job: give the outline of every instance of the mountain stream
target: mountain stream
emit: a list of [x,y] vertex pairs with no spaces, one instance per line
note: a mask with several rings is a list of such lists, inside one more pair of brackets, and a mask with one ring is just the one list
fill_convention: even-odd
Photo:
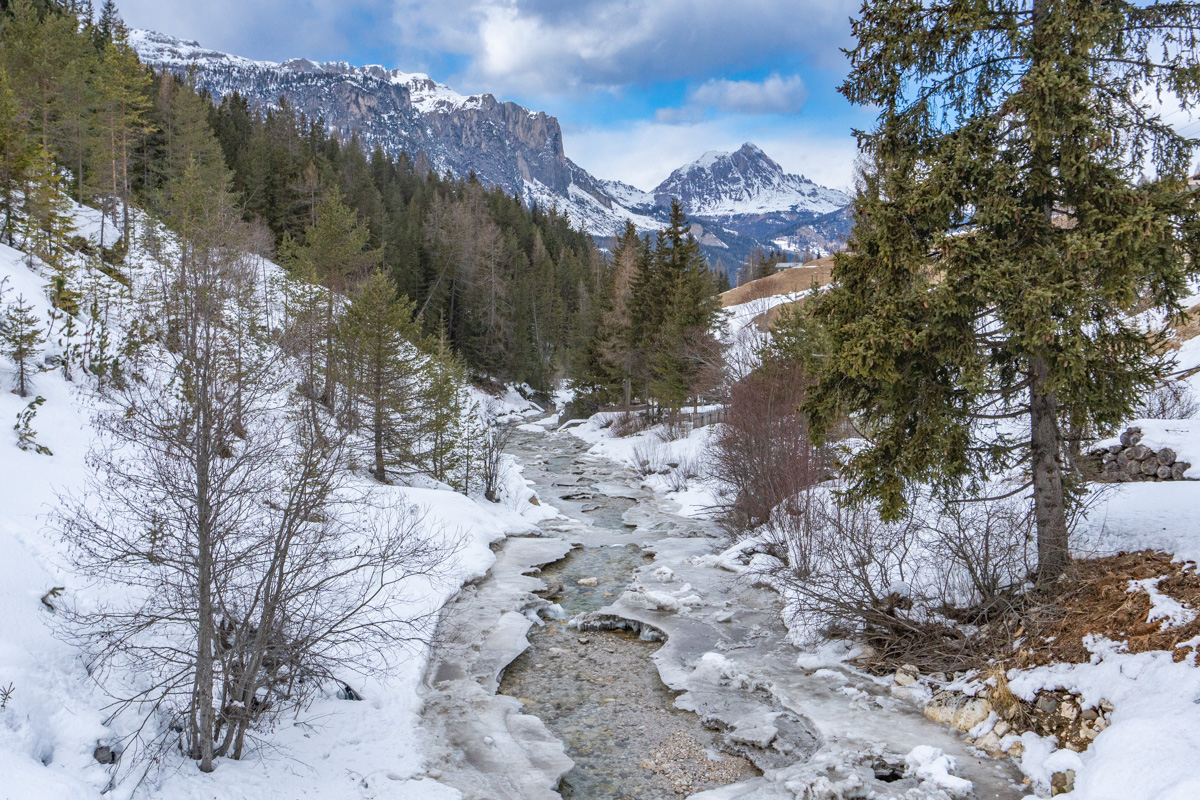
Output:
[[[715,525],[675,514],[672,502],[641,487],[637,477],[621,465],[587,454],[587,445],[568,433],[515,432],[510,448],[541,500],[556,507],[561,515],[541,523],[538,535],[510,537],[498,545],[496,562],[485,579],[465,587],[443,613],[425,681],[424,725],[430,777],[459,791],[467,800],[736,800],[865,798],[917,800],[1020,798],[1028,794],[1014,765],[970,750],[961,734],[926,719],[914,703],[890,696],[889,682],[802,656],[787,638],[777,595],[720,567]],[[921,744],[938,748],[955,763],[954,775],[972,782],[972,790],[906,765],[905,755]]]

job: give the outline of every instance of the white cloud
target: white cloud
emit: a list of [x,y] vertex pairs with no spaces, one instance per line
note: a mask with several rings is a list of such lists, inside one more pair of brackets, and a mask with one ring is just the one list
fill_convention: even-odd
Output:
[[793,75],[785,78],[774,72],[762,82],[719,79],[709,80],[689,93],[689,103],[695,106],[745,114],[796,113],[800,111],[808,97],[808,90],[799,75]]
[[797,57],[819,67],[842,63],[839,47],[849,43],[849,16],[858,6],[856,0],[743,0],[734,8],[725,0],[495,0],[463,0],[433,4],[424,0],[397,0],[394,17],[401,44],[409,48],[455,52],[469,59],[462,78],[465,88],[529,93],[584,92],[675,81],[703,81],[719,71],[741,71]]
[[119,0],[118,8],[129,27],[151,29],[184,39],[199,41],[203,46],[249,57],[279,61],[295,57],[306,57],[321,60],[344,59],[349,52],[368,46],[379,49],[382,42],[391,38],[390,33],[367,20],[390,20],[392,0],[356,0],[352,3],[333,0],[185,0]]

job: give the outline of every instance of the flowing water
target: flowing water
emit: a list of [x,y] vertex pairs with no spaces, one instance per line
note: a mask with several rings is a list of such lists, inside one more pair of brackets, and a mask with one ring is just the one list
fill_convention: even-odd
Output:
[[[720,752],[698,716],[674,707],[676,694],[663,684],[651,655],[661,647],[661,638],[649,628],[641,635],[622,630],[579,631],[558,620],[530,632],[530,647],[506,669],[498,691],[519,699],[527,712],[538,716],[563,743],[576,766],[562,780],[559,792],[569,800],[650,800],[679,797],[758,774],[747,760]],[[585,457],[583,446],[571,437],[525,437],[515,440],[513,449],[541,498],[560,509],[576,525],[549,524],[570,536],[577,546],[567,557],[542,569],[539,575],[549,588],[541,594],[561,605],[568,619],[606,607],[619,597],[637,570],[653,561],[628,513],[637,505],[637,497],[628,497],[630,476],[610,462]]]
[[[705,560],[717,544],[712,524],[677,516],[668,502],[636,486],[636,478],[621,466],[586,454],[587,446],[571,435],[518,432],[510,447],[541,500],[558,508],[563,516],[541,523],[541,539],[509,538],[501,547],[490,577],[471,588],[443,616],[444,626],[487,641],[467,643],[457,651],[443,647],[431,659],[433,702],[427,701],[426,715],[451,765],[445,778],[468,798],[566,798],[570,800],[672,800],[739,781],[711,797],[945,797],[913,778],[896,779],[903,770],[903,753],[928,742],[956,755],[961,773],[975,782],[977,798],[1022,798],[1013,766],[970,754],[958,734],[928,722],[913,705],[891,698],[885,685],[842,670],[801,670],[780,620],[778,597],[763,588],[745,585]],[[635,603],[650,590],[702,596],[700,605],[669,612]],[[673,574],[654,584],[649,573],[666,565]],[[575,766],[566,763],[549,738],[558,739]]]

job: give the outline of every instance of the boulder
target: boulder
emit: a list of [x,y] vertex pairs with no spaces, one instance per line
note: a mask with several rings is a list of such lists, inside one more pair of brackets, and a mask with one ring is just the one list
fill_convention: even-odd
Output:
[[1063,772],[1054,773],[1051,779],[1051,797],[1073,792],[1075,780],[1075,770],[1067,770]]
[[975,746],[989,755],[994,758],[1001,758],[1007,755],[1003,750],[999,735],[992,731],[980,737],[973,742]]
[[908,686],[917,682],[920,676],[919,670],[914,665],[902,665],[896,672],[893,679],[894,684],[901,686]]
[[993,710],[989,701],[983,698],[971,697],[954,692],[942,691],[935,695],[925,707],[924,712],[927,717],[935,721],[950,725],[960,730],[968,731],[985,721]]

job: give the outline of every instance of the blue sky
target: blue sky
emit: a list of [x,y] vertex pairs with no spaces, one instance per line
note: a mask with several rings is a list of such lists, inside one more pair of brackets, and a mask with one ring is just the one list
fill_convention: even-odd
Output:
[[619,179],[649,190],[674,169],[710,150],[733,150],[753,140],[786,169],[838,188],[850,187],[855,149],[850,128],[870,126],[871,113],[852,107],[835,91],[847,68],[839,48],[850,44],[848,17],[859,8],[855,0],[742,0],[738,2],[698,0],[362,0],[353,3],[329,0],[117,0],[129,26],[149,28],[243,56],[278,61],[293,57],[368,63],[425,73],[463,93],[486,92],[559,117],[568,156],[599,177]]

